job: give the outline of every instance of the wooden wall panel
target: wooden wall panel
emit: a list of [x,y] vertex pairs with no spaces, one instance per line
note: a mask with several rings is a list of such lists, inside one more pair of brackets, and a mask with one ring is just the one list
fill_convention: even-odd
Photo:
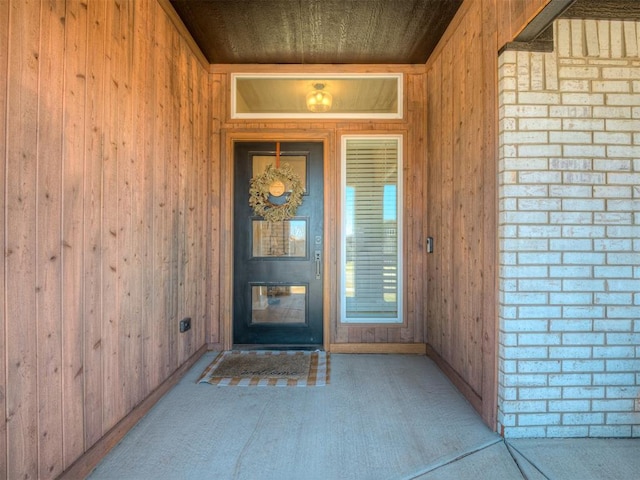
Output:
[[[327,290],[331,344],[420,344],[425,342],[424,330],[425,302],[424,250],[425,230],[425,133],[423,127],[425,120],[425,87],[423,66],[330,66],[334,73],[401,72],[405,73],[405,118],[401,120],[329,120],[325,121],[231,120],[229,113],[229,99],[225,93],[229,91],[229,74],[235,68],[215,65],[212,74],[212,94],[218,110],[211,113],[215,119],[212,136],[221,131],[229,138],[257,139],[285,137],[308,138],[320,135],[330,139],[331,148],[326,154],[325,192],[339,191],[340,169],[339,147],[341,134],[380,134],[391,133],[404,135],[404,248],[404,325],[393,326],[349,325],[341,324],[338,319],[337,286],[339,275],[337,269],[340,207],[334,195],[327,200],[325,215],[331,227],[324,237],[328,243],[328,277]],[[220,320],[212,319],[212,343],[220,342],[228,348],[231,343],[231,301],[232,215],[232,203],[215,199],[214,204],[221,207],[219,264],[221,269],[219,290],[220,294]],[[212,176],[221,179],[220,198],[231,198],[232,161],[225,145],[220,145],[221,156],[225,161]],[[326,72],[327,66],[279,66],[278,72],[299,73]],[[242,66],[242,72],[272,72],[275,66]]]
[[490,426],[495,427],[495,386],[493,369],[495,362],[495,304],[496,300],[495,277],[497,162],[495,143],[495,125],[497,115],[495,74],[497,67],[497,55],[495,21],[495,4],[490,0],[482,2],[465,2],[451,28],[427,64],[426,84],[427,92],[427,182],[427,233],[435,239],[435,252],[427,257],[427,335],[428,349],[471,402],[481,413]]
[[[209,72],[159,0],[55,1],[0,0],[0,178],[3,259],[0,263],[0,289],[5,306],[0,311],[0,407],[3,412],[0,429],[0,478],[55,478],[101,439],[206,344],[209,325],[208,261],[209,173]],[[178,319],[192,317],[192,331],[178,334]]]
[[[0,198],[5,199],[6,195],[5,169],[8,151],[6,134],[8,114],[8,99],[6,95],[8,80],[9,32],[9,3],[5,0],[0,0]],[[5,313],[5,308],[0,308],[0,411],[5,413],[0,415],[0,478],[8,478],[7,465],[7,455],[8,451],[7,440],[6,380],[7,340],[5,333],[7,329]],[[5,256],[7,252],[5,242],[6,208],[0,208],[0,250]],[[0,260],[0,297],[3,306],[6,305],[5,262]]]
[[513,41],[520,32],[551,0],[497,0],[496,4],[497,8],[496,16],[497,14],[498,50],[507,43]]

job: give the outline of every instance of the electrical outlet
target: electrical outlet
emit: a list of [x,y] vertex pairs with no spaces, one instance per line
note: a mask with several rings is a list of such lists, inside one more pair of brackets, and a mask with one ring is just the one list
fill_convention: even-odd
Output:
[[187,317],[180,321],[179,328],[180,328],[180,332],[183,333],[191,329],[191,318]]

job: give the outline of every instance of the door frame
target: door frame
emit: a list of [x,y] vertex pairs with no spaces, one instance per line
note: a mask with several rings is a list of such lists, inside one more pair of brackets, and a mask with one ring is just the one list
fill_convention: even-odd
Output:
[[[235,252],[233,247],[234,177],[234,143],[238,141],[277,142],[317,142],[323,144],[323,171],[324,183],[323,206],[323,225],[324,231],[322,272],[323,270],[323,343],[324,351],[329,351],[331,334],[330,329],[331,312],[335,302],[331,279],[337,273],[330,266],[336,263],[331,261],[330,252],[335,252],[336,222],[329,219],[335,218],[336,202],[325,192],[337,183],[331,181],[332,173],[337,171],[332,162],[336,158],[330,154],[335,151],[335,137],[330,131],[304,131],[226,130],[222,129],[221,134],[221,171],[219,204],[220,212],[220,249],[218,257],[220,261],[220,292],[219,317],[221,347],[225,350],[231,349],[233,344],[233,257]],[[213,323],[217,319],[211,319]]]

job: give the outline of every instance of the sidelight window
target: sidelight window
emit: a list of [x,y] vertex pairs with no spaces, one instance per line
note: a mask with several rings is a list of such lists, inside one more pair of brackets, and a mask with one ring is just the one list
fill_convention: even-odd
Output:
[[402,323],[402,207],[402,137],[398,135],[377,135],[373,136],[344,136],[342,140],[342,186],[341,285],[341,322],[346,323]]

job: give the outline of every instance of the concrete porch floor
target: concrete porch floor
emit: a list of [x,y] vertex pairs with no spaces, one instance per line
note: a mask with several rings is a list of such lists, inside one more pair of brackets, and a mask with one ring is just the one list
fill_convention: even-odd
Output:
[[223,387],[194,383],[216,354],[208,351],[185,376],[132,430],[103,460],[89,477],[93,480],[106,479],[280,479],[355,479],[360,480],[431,479],[517,479],[590,480],[640,478],[640,439],[519,439],[505,440],[487,428],[473,409],[428,357],[405,355],[331,355],[331,384],[324,387]]

